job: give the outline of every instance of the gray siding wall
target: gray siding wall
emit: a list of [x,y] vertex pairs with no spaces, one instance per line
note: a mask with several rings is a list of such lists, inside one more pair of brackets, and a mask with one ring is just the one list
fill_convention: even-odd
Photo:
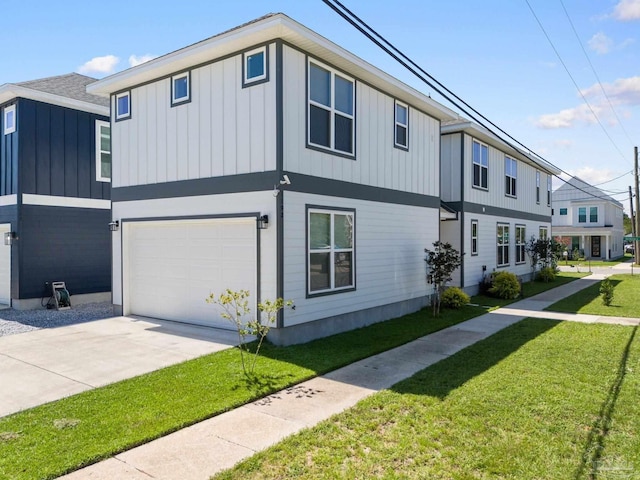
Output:
[[444,202],[457,202],[462,200],[461,195],[461,165],[462,163],[461,158],[462,154],[461,133],[442,135],[441,146],[441,197]]

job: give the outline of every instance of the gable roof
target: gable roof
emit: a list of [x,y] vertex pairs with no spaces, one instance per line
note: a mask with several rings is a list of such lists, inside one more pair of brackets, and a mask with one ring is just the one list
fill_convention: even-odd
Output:
[[554,201],[570,201],[580,203],[580,202],[607,201],[623,208],[623,204],[613,198],[600,189],[584,181],[578,177],[574,176],[564,183],[557,189],[553,193]]
[[454,112],[422,93],[412,88],[315,32],[281,13],[269,14],[214,36],[102,79],[88,86],[87,91],[99,95],[106,96],[166,77],[225,56],[237,53],[255,46],[281,39],[313,56],[334,66],[396,98],[413,106],[441,120],[450,120],[458,117]]
[[21,82],[4,84],[0,86],[0,104],[8,102],[16,98],[27,98],[61,106],[109,116],[109,100],[86,92],[86,87],[97,79],[76,73],[62,75]]

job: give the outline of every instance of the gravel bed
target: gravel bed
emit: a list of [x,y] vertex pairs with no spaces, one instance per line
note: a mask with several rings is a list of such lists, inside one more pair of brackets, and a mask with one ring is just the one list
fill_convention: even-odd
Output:
[[62,310],[58,311],[54,309],[20,310],[11,309],[0,310],[0,337],[15,334],[46,328],[52,328],[112,317],[114,316],[112,303],[107,302],[102,302],[98,303],[91,303],[74,306],[69,310]]

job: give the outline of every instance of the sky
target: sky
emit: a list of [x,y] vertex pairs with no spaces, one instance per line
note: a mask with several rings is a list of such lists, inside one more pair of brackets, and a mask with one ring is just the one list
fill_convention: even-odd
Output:
[[[340,0],[345,5],[450,90],[527,147],[567,173],[599,186],[629,209],[628,186],[633,186],[633,146],[640,146],[640,0],[459,0],[455,2],[436,0]],[[204,39],[268,13],[281,12],[456,111],[462,112],[411,74],[342,19],[321,0],[186,0],[178,5],[171,2],[110,0],[106,7],[83,0],[25,0],[18,2],[0,1],[0,11],[4,20],[0,35],[3,53],[0,59],[0,85],[74,72],[100,78]],[[556,179],[554,189],[563,183]]]

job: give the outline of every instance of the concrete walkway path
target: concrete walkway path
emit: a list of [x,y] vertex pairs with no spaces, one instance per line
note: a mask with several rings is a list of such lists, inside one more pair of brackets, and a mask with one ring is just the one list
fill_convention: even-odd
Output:
[[[373,356],[236,409],[136,448],[63,477],[67,480],[91,479],[96,480],[126,479],[137,480],[161,479],[166,480],[178,479],[203,480],[305,428],[314,426],[319,422],[354,405],[366,397],[387,388],[429,366],[527,317],[537,317],[586,322],[605,321],[610,324],[613,319],[584,315],[562,314],[540,311],[556,302],[604,278],[607,274],[596,274],[547,291],[541,294],[445,329],[386,352]],[[638,324],[640,319],[623,319],[614,323]]]

